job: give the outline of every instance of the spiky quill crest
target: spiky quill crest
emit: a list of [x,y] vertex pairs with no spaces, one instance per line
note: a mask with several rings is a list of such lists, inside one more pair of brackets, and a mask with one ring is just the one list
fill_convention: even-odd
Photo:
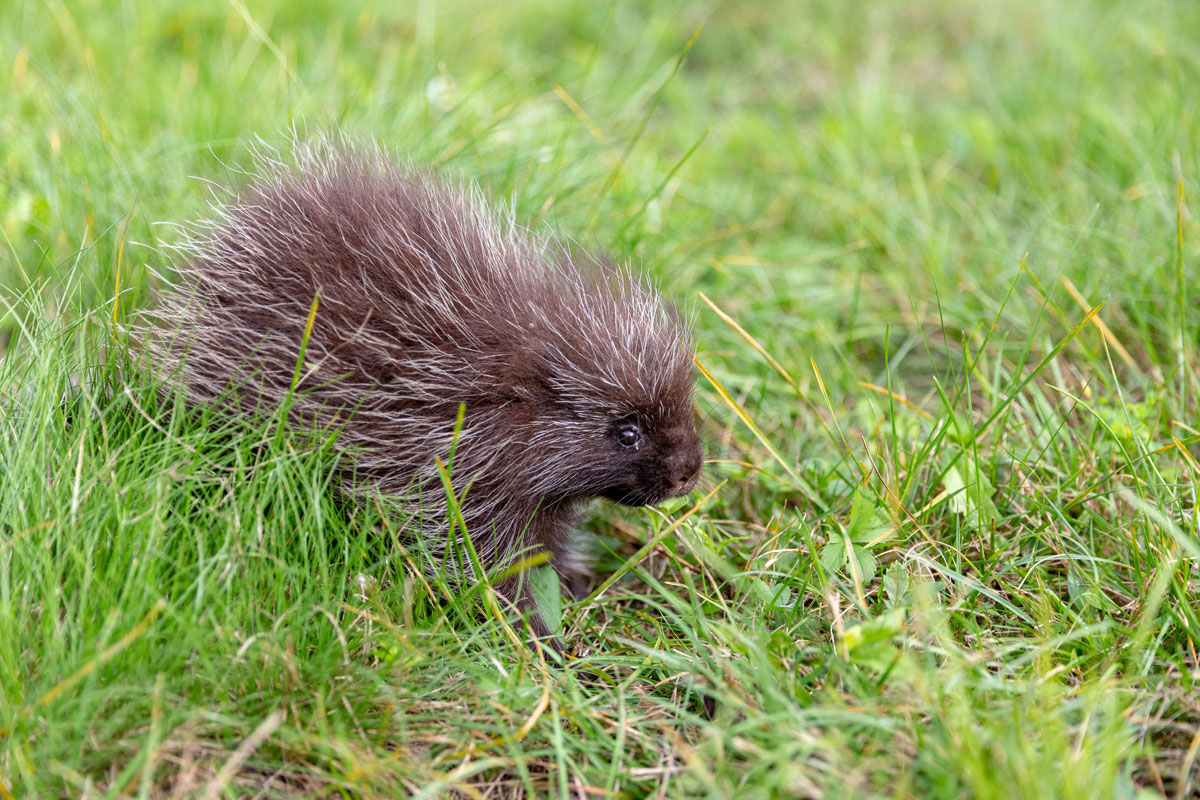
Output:
[[[699,444],[692,427],[692,351],[689,332],[675,311],[627,269],[569,250],[556,239],[534,235],[516,224],[511,213],[493,213],[476,189],[454,184],[417,169],[397,166],[378,150],[321,143],[297,147],[293,166],[259,155],[249,181],[184,245],[175,292],[158,309],[145,337],[155,369],[193,405],[218,404],[242,415],[270,414],[290,396],[290,419],[300,427],[341,426],[336,446],[351,457],[355,477],[346,490],[381,494],[409,517],[410,530],[454,576],[471,570],[460,542],[448,540],[447,501],[435,463],[449,453],[460,403],[466,410],[452,465],[454,491],[465,496],[461,509],[473,544],[485,566],[504,566],[531,550],[547,549],[562,574],[575,568],[570,532],[582,501],[603,494],[638,505],[679,491],[633,485],[627,496],[613,495],[614,467],[606,449],[612,421],[635,415],[649,426],[669,426],[687,441],[671,469],[698,470]],[[295,388],[293,381],[314,298],[318,306]]]

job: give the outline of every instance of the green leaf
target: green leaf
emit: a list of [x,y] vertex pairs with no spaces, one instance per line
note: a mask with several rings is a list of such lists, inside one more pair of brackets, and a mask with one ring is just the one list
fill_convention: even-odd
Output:
[[891,564],[884,573],[882,587],[889,607],[895,608],[901,604],[906,597],[910,584],[910,576],[903,565],[898,561]]
[[849,564],[849,559],[854,558],[854,568],[862,582],[870,581],[874,577],[877,566],[877,559],[865,545],[874,545],[887,536],[892,528],[889,518],[875,504],[874,497],[865,486],[858,486],[854,493],[851,510],[844,530],[832,533],[828,542],[819,551],[821,565],[830,571],[838,570]]
[[827,571],[836,571],[846,564],[847,557],[844,537],[839,533],[831,537],[829,542],[819,550],[819,559],[821,564]]
[[994,522],[1000,516],[993,499],[996,493],[996,488],[990,479],[982,470],[976,469],[974,476],[978,486],[970,493],[974,495],[973,500],[979,502],[980,526],[987,526]]
[[877,559],[866,547],[855,544],[852,550],[861,582],[866,583],[873,579],[877,568]]
[[846,629],[842,638],[843,651],[851,661],[880,670],[889,668],[900,652],[894,644],[894,639],[903,631],[905,619],[904,609],[894,609],[885,614]]
[[557,572],[552,567],[542,566],[530,571],[531,590],[535,605],[543,620],[552,633],[557,634],[562,624],[562,594]]
[[691,504],[695,502],[695,498],[690,494],[680,496],[666,500],[658,504],[658,508],[664,513],[670,515],[676,514],[687,509]]
[[969,505],[965,489],[965,483],[957,466],[952,466],[946,473],[943,479],[944,486],[949,496],[948,503],[951,512],[961,516],[968,513]]
[[852,542],[861,543],[872,542],[881,536],[891,527],[889,518],[875,503],[875,499],[871,492],[864,486],[859,486],[855,492],[850,515],[846,528],[846,534]]
[[792,607],[795,601],[790,590],[787,586],[773,587],[764,580],[756,577],[749,584],[752,591],[759,601],[768,607],[778,609],[788,609]]
[[966,465],[966,477],[959,469],[957,465],[951,467],[942,479],[949,496],[948,504],[951,511],[957,515],[970,517],[972,523],[985,528],[998,518],[999,512],[993,500],[996,490],[992,482],[978,467],[977,461],[970,453],[960,452],[960,462]]

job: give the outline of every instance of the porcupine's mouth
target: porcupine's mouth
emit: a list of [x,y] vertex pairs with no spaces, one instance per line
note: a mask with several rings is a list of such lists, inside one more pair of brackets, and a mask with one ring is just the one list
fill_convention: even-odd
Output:
[[623,505],[636,508],[655,505],[666,500],[669,496],[659,493],[650,493],[642,491],[620,491],[616,492],[606,492],[604,496],[608,499]]
[[697,470],[678,490],[672,493],[669,497],[677,497],[686,495],[693,491],[699,482],[701,474],[700,470]]
[[699,470],[684,481],[671,486],[635,487],[622,486],[613,488],[602,493],[605,498],[629,507],[642,507],[656,505],[670,499],[688,494],[693,490],[699,479]]

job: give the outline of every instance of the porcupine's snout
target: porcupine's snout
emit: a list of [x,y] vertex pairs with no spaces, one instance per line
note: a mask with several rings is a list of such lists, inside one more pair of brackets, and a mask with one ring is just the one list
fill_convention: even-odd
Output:
[[699,437],[693,429],[689,430],[677,439],[677,443],[667,458],[665,466],[670,480],[668,497],[676,497],[686,494],[692,490],[700,475],[703,462],[703,451]]

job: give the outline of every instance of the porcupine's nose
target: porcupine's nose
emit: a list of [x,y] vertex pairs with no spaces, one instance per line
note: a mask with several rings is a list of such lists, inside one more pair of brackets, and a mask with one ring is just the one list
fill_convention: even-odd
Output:
[[703,456],[701,448],[697,442],[695,447],[689,447],[682,453],[677,455],[675,460],[672,493],[673,497],[684,494],[690,491],[699,475]]

